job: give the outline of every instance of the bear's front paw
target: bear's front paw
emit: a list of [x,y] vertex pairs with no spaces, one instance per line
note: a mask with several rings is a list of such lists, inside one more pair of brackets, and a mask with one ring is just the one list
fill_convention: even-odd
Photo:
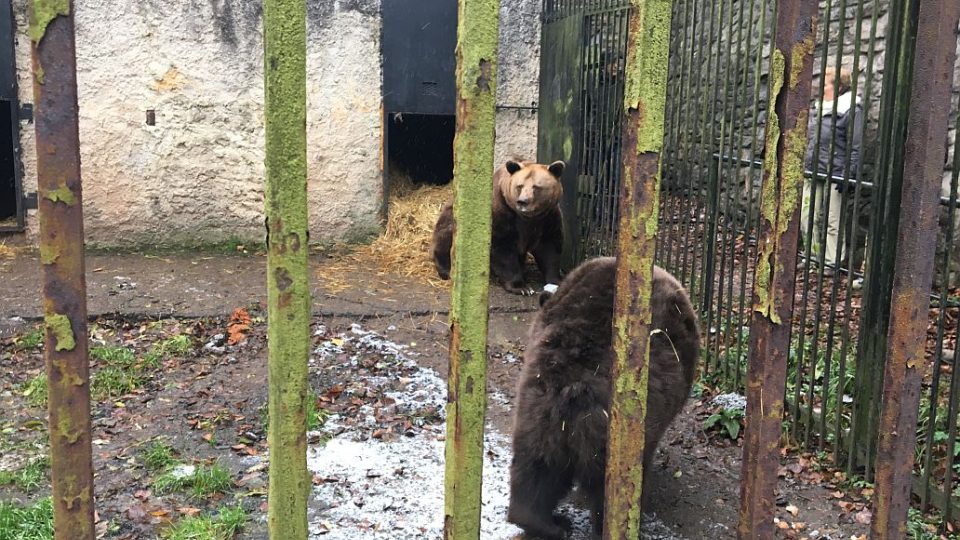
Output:
[[504,289],[509,292],[515,294],[526,296],[530,296],[536,294],[534,290],[522,282],[504,283]]

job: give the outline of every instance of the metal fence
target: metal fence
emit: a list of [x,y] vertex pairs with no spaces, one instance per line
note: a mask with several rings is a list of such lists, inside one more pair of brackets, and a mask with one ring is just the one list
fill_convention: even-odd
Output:
[[[850,473],[873,479],[890,311],[900,202],[904,155],[917,13],[901,0],[821,0],[814,56],[814,75],[801,213],[801,232],[786,392],[786,424],[793,439],[811,451],[824,451]],[[747,368],[752,294],[757,251],[764,137],[769,104],[770,60],[776,0],[674,1],[657,261],[684,281],[702,312],[706,348],[705,376],[722,388],[743,391]],[[619,104],[623,93],[620,57],[626,37],[618,33],[617,14],[629,8],[617,2],[544,2],[544,40],[564,21],[578,17],[576,58],[576,100],[563,123],[541,113],[541,141],[572,129],[571,175],[564,184],[575,193],[568,204],[571,264],[595,255],[612,254],[616,235],[616,196],[622,184],[616,164],[621,160]],[[960,212],[958,208],[957,107],[959,82],[955,80],[950,122],[949,154],[944,160],[940,223],[917,435],[914,490],[925,508],[934,503],[951,519],[960,495],[957,430],[960,379],[952,376],[957,364],[957,328],[960,317]],[[826,67],[852,74],[831,100]],[[542,66],[544,82],[564,66],[555,63]],[[541,96],[541,108],[549,107],[549,91]]]
[[[903,155],[911,80],[910,16],[901,2],[886,0],[827,0],[820,3],[813,86],[801,216],[801,236],[787,386],[787,424],[794,439],[810,450],[830,451],[837,465],[871,480],[873,472],[893,282],[900,190],[904,178]],[[699,304],[707,331],[705,373],[723,389],[744,390],[759,214],[759,192],[766,116],[773,0],[709,2],[689,0],[678,3],[673,32],[658,262],[681,277]],[[955,378],[957,321],[960,313],[957,182],[957,88],[954,84],[949,157],[945,158],[935,279],[931,299],[924,388],[917,429],[915,490],[926,508],[932,502],[952,518],[948,498],[960,494],[956,466],[957,403],[960,397]],[[853,74],[834,99],[829,99],[831,85],[823,75],[827,67],[843,68]],[[844,117],[844,127],[832,124]]]
[[577,215],[578,219],[565,221],[568,240],[565,258],[568,266],[589,257],[612,253],[615,247],[618,218],[618,197],[621,186],[623,104],[627,41],[627,24],[632,4],[627,0],[545,0],[543,10],[543,44],[555,46],[544,55],[541,81],[550,81],[541,85],[538,157],[546,162],[563,158],[569,163],[564,173],[565,194],[564,215]]

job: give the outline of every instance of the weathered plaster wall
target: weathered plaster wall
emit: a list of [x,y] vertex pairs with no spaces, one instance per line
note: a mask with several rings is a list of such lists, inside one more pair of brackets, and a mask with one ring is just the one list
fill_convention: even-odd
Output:
[[[263,238],[263,90],[261,2],[257,0],[76,0],[77,57],[86,234],[90,244],[99,246],[204,244],[234,240],[257,241]],[[380,158],[381,137],[380,0],[308,0],[308,187],[312,241],[358,240],[377,232],[382,189]],[[535,157],[539,63],[540,0],[509,0],[502,2],[499,62],[496,164],[512,156]],[[26,35],[28,0],[14,0],[21,102],[33,103],[28,39]],[[22,124],[25,192],[36,191],[36,163],[33,125]],[[145,110],[156,110],[156,125],[146,126]],[[36,235],[36,217],[28,218],[28,234]]]
[[[91,245],[185,245],[235,240],[261,240],[263,236],[263,88],[261,2],[244,0],[195,0],[171,3],[165,0],[76,0],[76,14],[80,127],[87,237]],[[381,186],[379,161],[380,125],[379,0],[313,0],[309,3],[308,74],[308,151],[311,239],[317,241],[360,237],[376,231]],[[18,68],[22,102],[33,102],[27,29],[27,0],[14,0],[17,25]],[[36,191],[35,145],[32,125],[24,125],[22,138],[26,191]],[[156,109],[156,126],[145,125],[146,109]],[[30,218],[30,228],[35,233],[36,219]]]

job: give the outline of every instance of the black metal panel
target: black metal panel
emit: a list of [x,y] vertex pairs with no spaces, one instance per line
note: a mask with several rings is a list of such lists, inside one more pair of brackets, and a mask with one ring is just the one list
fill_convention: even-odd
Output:
[[576,151],[580,146],[580,82],[581,70],[577,67],[580,63],[583,17],[566,17],[547,24],[542,36],[541,71],[539,101],[537,162],[548,163],[562,159],[567,163],[562,178],[564,193],[562,204],[565,236],[563,266],[568,269],[574,267],[579,260],[575,255],[580,242],[579,212],[577,208],[579,189],[580,153]]
[[7,100],[16,100],[16,76],[14,50],[13,27],[13,14],[10,0],[0,0],[0,99]]
[[0,0],[0,131],[0,170],[0,218],[5,218],[0,226],[0,232],[23,230],[25,225],[24,204],[22,193],[22,168],[20,160],[19,133],[20,111],[17,95],[16,70],[14,47],[14,22],[11,0]]
[[564,220],[565,226],[564,267],[569,268],[590,257],[613,254],[615,247],[622,157],[620,140],[623,122],[624,68],[630,3],[625,0],[544,0],[540,79],[541,85],[538,138],[538,162],[565,159],[568,165],[564,173]]
[[397,112],[427,114],[455,114],[455,56],[458,4],[456,0],[390,0],[383,3],[383,24],[382,39],[384,108],[387,113]]

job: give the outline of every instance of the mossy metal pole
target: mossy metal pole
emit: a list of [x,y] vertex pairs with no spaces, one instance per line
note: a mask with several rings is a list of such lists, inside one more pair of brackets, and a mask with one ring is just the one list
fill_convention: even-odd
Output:
[[269,424],[268,439],[270,452],[268,526],[272,539],[299,540],[307,538],[307,500],[310,484],[306,463],[306,422],[307,372],[310,342],[309,329],[311,306],[308,273],[306,166],[306,10],[304,0],[265,0],[263,5],[265,82],[266,180],[265,194],[267,237],[268,345],[268,394]]

